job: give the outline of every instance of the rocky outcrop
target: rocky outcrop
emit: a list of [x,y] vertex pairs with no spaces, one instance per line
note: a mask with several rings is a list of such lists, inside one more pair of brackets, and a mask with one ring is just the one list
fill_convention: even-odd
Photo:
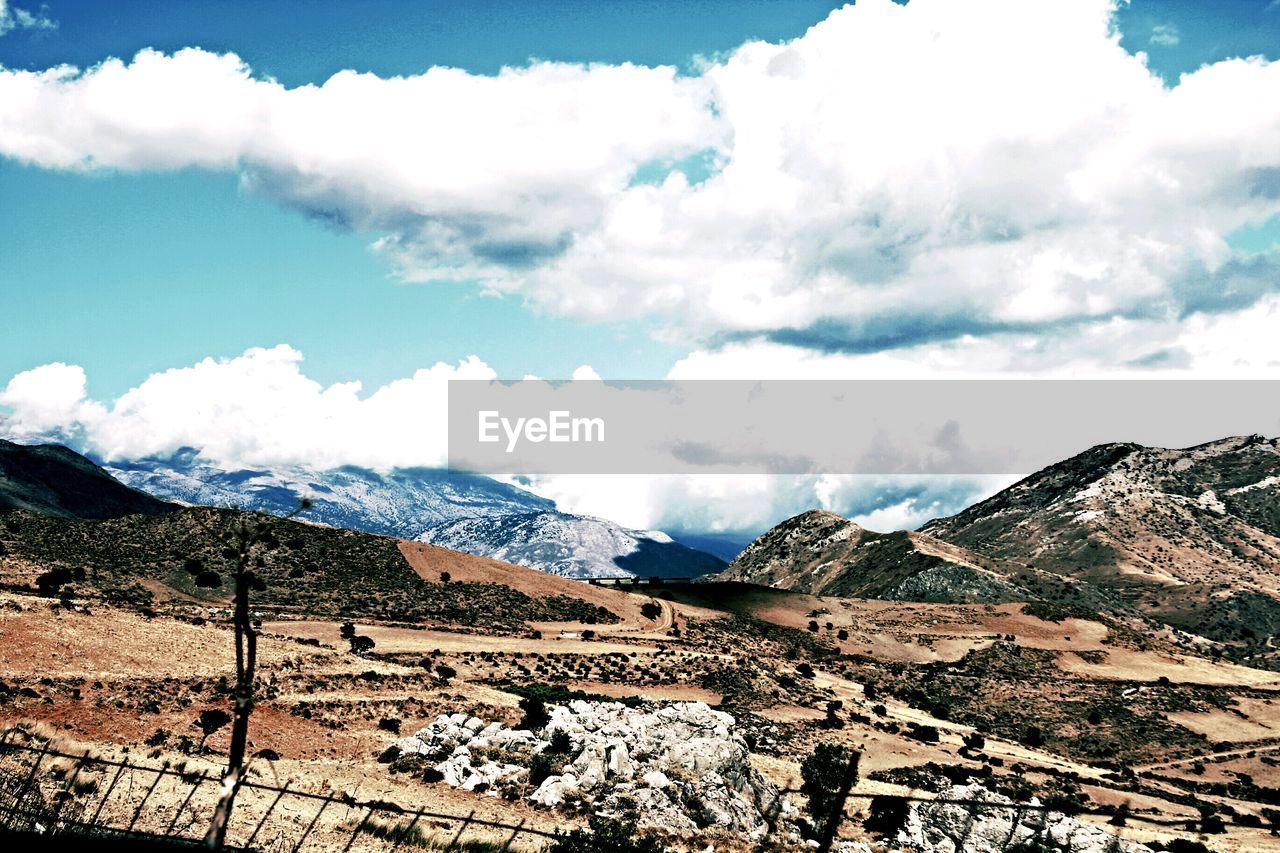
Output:
[[[988,790],[977,784],[954,787],[941,795],[939,799],[991,804],[988,808],[942,802],[913,804],[895,841],[900,850],[936,853],[996,853],[1016,849],[1030,849],[1068,853],[1151,853],[1150,849],[1140,844],[1117,838],[1098,827],[1082,823],[1063,814],[1016,806],[1012,800]],[[1028,805],[1038,805],[1038,800],[1032,799]]]
[[633,709],[620,703],[576,701],[550,708],[549,721],[538,731],[513,729],[460,714],[441,717],[417,733],[394,744],[400,758],[418,756],[433,763],[431,777],[461,789],[490,794],[524,794],[532,803],[551,808],[584,802],[597,811],[633,815],[641,825],[679,832],[715,828],[757,839],[769,830],[770,819],[794,819],[793,808],[750,764],[748,747],[735,730],[735,718],[701,703],[681,703]]

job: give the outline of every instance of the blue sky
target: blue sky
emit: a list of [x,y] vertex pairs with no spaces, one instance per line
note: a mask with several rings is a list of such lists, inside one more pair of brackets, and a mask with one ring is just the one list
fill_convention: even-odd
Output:
[[[65,435],[104,458],[198,447],[222,464],[440,464],[442,385],[451,376],[566,377],[585,364],[605,378],[850,378],[1167,375],[1219,378],[1280,375],[1280,63],[1280,4],[1266,0],[1044,0],[864,0],[851,7],[815,0],[595,2],[125,2],[0,0],[0,432],[21,436]],[[755,528],[817,504],[908,525],[942,509],[932,498],[814,483],[721,491],[711,529]],[[708,513],[708,489],[561,481],[538,486],[565,506],[633,523],[681,526],[675,515]]]
[[[116,397],[155,371],[284,341],[304,351],[308,374],[325,383],[359,379],[373,388],[422,366],[479,353],[504,376],[566,376],[583,362],[610,376],[661,376],[685,350],[661,342],[635,323],[582,323],[548,316],[515,298],[487,298],[462,285],[408,286],[391,281],[386,263],[367,251],[372,234],[334,232],[239,188],[236,176],[188,170],[173,174],[85,176],[45,171],[0,158],[0,296],[9,308],[10,333],[0,338],[0,377],[54,360],[84,365],[94,397]],[[687,66],[693,56],[731,49],[749,38],[782,39],[796,36],[839,4],[801,0],[758,2],[519,3],[283,2],[89,2],[49,3],[48,14],[59,23],[55,31],[13,32],[0,40],[0,64],[35,70],[66,63],[83,67],[152,47],[168,52],[191,46],[237,53],[259,73],[292,86],[321,81],[346,67],[389,76],[419,73],[436,64],[487,74],[537,58],[578,62],[628,62]]]
[[[516,297],[488,298],[463,285],[420,286],[393,282],[385,261],[368,252],[371,233],[337,233],[239,187],[235,175],[200,172],[80,175],[45,170],[0,158],[0,297],[6,306],[6,334],[0,337],[0,377],[56,359],[85,366],[94,396],[115,396],[157,370],[285,341],[306,352],[308,373],[323,382],[359,378],[372,387],[439,359],[454,360],[476,352],[504,375],[564,375],[583,362],[610,376],[661,376],[688,348],[655,339],[646,323],[587,322],[551,316]],[[290,86],[322,81],[344,67],[383,75],[416,74],[435,64],[487,74],[534,57],[565,61],[669,63],[688,70],[692,57],[726,51],[751,38],[782,40],[800,35],[838,4],[808,0],[757,2],[516,3],[252,2],[207,4],[54,0],[45,9],[57,29],[11,32],[0,39],[0,63],[11,68],[40,69],[63,63],[86,66],[150,46],[168,52],[190,46],[238,53],[259,75],[275,77]],[[1280,11],[1263,2],[1137,1],[1118,15],[1127,49],[1148,51],[1153,65],[1167,78],[1226,56],[1272,52],[1280,45]],[[1177,38],[1150,41],[1159,26]]]

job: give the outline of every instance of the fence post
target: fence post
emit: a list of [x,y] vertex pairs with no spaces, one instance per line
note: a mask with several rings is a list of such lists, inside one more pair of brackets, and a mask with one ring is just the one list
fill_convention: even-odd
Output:
[[847,800],[850,792],[857,778],[861,753],[854,751],[851,756],[847,766],[830,813],[825,821],[821,835],[818,841],[818,853],[830,853],[840,826],[844,819]]

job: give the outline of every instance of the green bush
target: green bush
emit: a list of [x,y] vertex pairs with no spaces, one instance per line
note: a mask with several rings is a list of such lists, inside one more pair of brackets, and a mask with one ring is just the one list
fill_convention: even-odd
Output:
[[634,822],[591,816],[588,829],[578,829],[565,833],[558,833],[556,841],[548,848],[547,853],[665,853],[665,849],[653,835],[648,833],[640,834]]

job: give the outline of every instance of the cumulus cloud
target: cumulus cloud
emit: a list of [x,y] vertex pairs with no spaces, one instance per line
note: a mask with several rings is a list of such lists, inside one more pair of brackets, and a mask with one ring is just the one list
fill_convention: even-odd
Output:
[[[156,373],[114,401],[95,401],[87,396],[85,371],[79,366],[53,362],[15,375],[0,392],[0,435],[25,442],[56,440],[109,461],[168,455],[183,447],[197,448],[206,460],[227,470],[298,464],[322,469],[350,464],[379,468],[444,465],[447,453],[447,380],[496,378],[494,372],[474,355],[454,365],[440,363],[364,394],[358,382],[323,385],[304,374],[302,353],[284,344]],[[556,476],[519,478],[518,484],[555,500],[563,510],[608,518],[629,526],[682,532],[721,533],[750,538],[788,516],[816,507],[844,514],[870,527],[914,527],[933,517],[948,514],[1004,485],[1006,477],[880,477],[735,475],[713,476]],[[596,372],[585,366],[574,373],[577,379],[598,380]]]
[[[537,63],[488,77],[440,67],[415,76],[389,79],[344,70],[322,84],[288,89],[273,80],[258,78],[237,56],[187,48],[170,56],[146,49],[127,63],[113,58],[83,72],[72,67],[0,72],[0,152],[45,167],[78,170],[167,170],[191,166],[240,172],[246,184],[332,226],[383,231],[379,244],[413,278],[465,278],[534,267],[562,252],[576,233],[595,228],[606,200],[624,189],[637,167],[651,160],[685,156],[718,136],[704,81],[678,78],[674,68]],[[431,258],[429,266],[409,264],[408,257]]]
[[6,0],[0,0],[0,37],[15,30],[29,30],[44,31],[56,29],[58,25],[48,14],[47,7],[42,6],[37,13],[14,6]]
[[[670,68],[536,63],[486,77],[444,67],[394,80],[343,71],[322,84],[289,89],[255,75],[238,57],[188,49],[169,56],[150,51],[90,68],[0,72],[0,152],[47,167],[65,169],[172,169],[188,166],[239,171],[247,185],[326,223],[380,232],[377,245],[408,280],[477,278],[494,291],[520,293],[554,312],[593,319],[647,316],[667,319],[667,335],[714,347],[753,337],[813,349],[860,353],[974,336],[1034,334],[1116,318],[1155,321],[1240,309],[1276,289],[1276,259],[1268,256],[1248,287],[1221,287],[1234,256],[1225,238],[1235,229],[1280,213],[1280,66],[1257,58],[1222,61],[1184,76],[1171,88],[1119,45],[1112,0],[1068,0],[1031,4],[1016,0],[869,0],[838,10],[792,42],[747,44],[683,77]],[[635,180],[655,166],[702,154],[711,176],[693,183],[677,168],[663,180]]]
[[[916,0],[906,5],[869,0],[841,9],[790,43],[751,42],[684,78],[670,68],[540,63],[483,77],[444,67],[394,80],[343,71],[321,85],[290,89],[255,75],[237,56],[188,49],[169,56],[150,51],[85,70],[0,71],[0,152],[54,169],[170,169],[189,166],[240,171],[246,184],[327,223],[382,232],[377,245],[408,279],[478,278],[493,290],[523,293],[556,312],[589,318],[666,317],[683,334],[714,344],[752,335],[813,348],[871,351],[922,342],[1042,330],[1111,318],[1155,318],[1236,309],[1276,287],[1274,258],[1252,288],[1223,297],[1216,279],[1232,258],[1225,236],[1280,209],[1280,66],[1260,59],[1222,61],[1186,75],[1171,89],[1119,45],[1111,0],[1065,0],[1037,5],[1011,0]],[[708,151],[713,175],[694,184],[678,169],[657,183],[632,181],[642,169]]]
[[192,366],[154,374],[110,404],[86,398],[85,373],[79,366],[52,363],[16,375],[0,394],[0,405],[10,410],[0,421],[3,431],[20,441],[56,437],[107,460],[169,454],[182,447],[195,447],[212,462],[229,469],[258,465],[304,464],[322,468],[351,464],[377,468],[444,465],[447,445],[447,383],[450,378],[473,379],[495,378],[495,373],[475,356],[453,364],[438,363],[362,395],[359,381],[324,385],[304,375],[301,353],[285,344],[271,348],[253,348],[232,359],[206,359]]

